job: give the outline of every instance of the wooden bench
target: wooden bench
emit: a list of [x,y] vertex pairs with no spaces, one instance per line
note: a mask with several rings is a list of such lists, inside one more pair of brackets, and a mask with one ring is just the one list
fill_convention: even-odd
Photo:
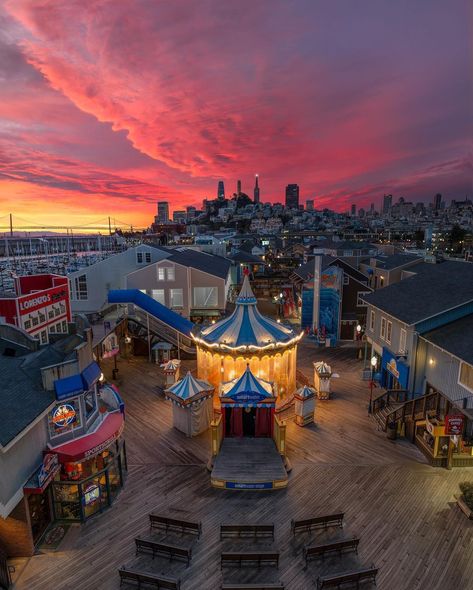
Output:
[[151,573],[134,570],[130,570],[123,567],[118,570],[120,577],[120,587],[123,582],[136,582],[139,589],[144,585],[149,585],[153,586],[159,590],[180,590],[180,580],[169,578],[161,577]]
[[361,581],[369,580],[376,585],[376,577],[378,569],[372,566],[370,568],[362,569],[324,576],[319,576],[317,579],[317,590],[320,590],[328,588],[339,588],[343,585],[350,584],[355,584],[358,589],[360,580]]
[[356,554],[359,542],[359,538],[353,538],[351,539],[345,539],[314,546],[309,546],[305,547],[303,552],[306,563],[311,559],[320,556],[324,557],[326,553],[337,552],[341,553],[346,550],[354,550]]
[[226,552],[221,554],[221,570],[224,565],[231,565],[236,564],[240,567],[244,564],[255,564],[259,567],[263,565],[272,565],[279,566],[279,552],[265,552],[258,551],[254,552]]
[[222,584],[221,590],[284,590],[285,586],[281,582],[277,583],[252,583],[246,584],[244,583],[240,584],[236,583]]
[[202,530],[201,522],[192,522],[158,515],[151,513],[149,515],[150,525],[150,529],[157,528],[163,528],[167,531],[170,529],[179,530],[182,532],[195,534],[200,537]]
[[135,538],[136,549],[136,553],[143,552],[152,553],[154,559],[156,554],[167,555],[171,561],[174,558],[182,559],[186,561],[188,567],[191,557],[191,549],[183,547],[168,544],[147,539]]
[[322,528],[326,529],[330,526],[338,526],[342,529],[344,513],[337,513],[329,515],[319,516],[307,519],[297,521],[295,520],[291,520],[291,530],[294,536],[298,531],[309,531],[313,528]]
[[257,524],[253,525],[247,524],[222,524],[220,527],[220,538],[221,540],[226,537],[231,537],[235,536],[242,537],[263,537],[267,538],[268,537],[274,540],[274,524]]

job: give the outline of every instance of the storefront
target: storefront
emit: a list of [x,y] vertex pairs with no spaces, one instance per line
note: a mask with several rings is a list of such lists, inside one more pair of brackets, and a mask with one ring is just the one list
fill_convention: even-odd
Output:
[[383,348],[381,363],[381,382],[382,386],[389,390],[397,389],[404,390],[408,390],[409,367],[403,358],[396,358],[396,355],[386,348]]
[[84,521],[111,505],[124,484],[127,471],[126,451],[123,437],[124,419],[121,411],[108,414],[95,432],[51,449],[51,452],[56,454],[61,468],[59,474],[52,483],[52,496],[54,516],[58,520]]

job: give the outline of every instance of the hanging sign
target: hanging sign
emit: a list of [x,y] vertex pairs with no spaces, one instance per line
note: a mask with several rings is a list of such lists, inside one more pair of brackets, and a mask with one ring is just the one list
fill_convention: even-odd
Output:
[[87,506],[95,504],[100,498],[100,485],[96,484],[91,484],[85,489],[84,494],[84,504]]
[[44,455],[42,464],[38,472],[38,479],[39,487],[43,488],[48,481],[54,477],[57,472],[59,468],[58,455],[54,453],[48,453]]
[[445,435],[451,435],[449,436],[455,435],[457,436],[462,434],[464,426],[464,416],[461,414],[452,414],[450,415],[446,415],[445,420]]
[[69,404],[62,404],[64,405],[57,406],[53,412],[52,417],[52,422],[56,428],[63,428],[75,422],[76,418],[76,411],[73,405]]
[[386,366],[386,369],[397,379],[399,379],[399,372],[397,368],[397,364],[395,359],[393,357]]

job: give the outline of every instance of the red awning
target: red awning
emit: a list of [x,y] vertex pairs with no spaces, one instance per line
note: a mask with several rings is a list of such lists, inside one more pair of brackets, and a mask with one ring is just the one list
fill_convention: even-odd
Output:
[[58,454],[60,463],[71,462],[76,462],[93,457],[103,451],[119,437],[123,431],[124,425],[124,415],[118,411],[107,415],[98,429],[94,432],[77,439],[51,449],[51,452]]

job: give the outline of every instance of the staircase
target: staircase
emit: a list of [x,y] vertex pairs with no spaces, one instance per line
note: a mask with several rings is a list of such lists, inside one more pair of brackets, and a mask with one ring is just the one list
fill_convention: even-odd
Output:
[[141,337],[146,338],[148,333],[148,324],[150,335],[157,337],[160,341],[164,341],[179,347],[183,351],[192,355],[196,355],[196,349],[192,340],[169,327],[152,316],[147,316],[147,314],[135,309],[134,315],[129,314],[127,317],[129,323],[134,323],[137,327],[133,334]]
[[405,390],[388,390],[373,400],[372,414],[378,426],[378,429],[386,432],[389,424],[393,423],[422,420],[428,414],[436,414],[438,409],[440,398],[439,394],[436,392],[416,397]]

